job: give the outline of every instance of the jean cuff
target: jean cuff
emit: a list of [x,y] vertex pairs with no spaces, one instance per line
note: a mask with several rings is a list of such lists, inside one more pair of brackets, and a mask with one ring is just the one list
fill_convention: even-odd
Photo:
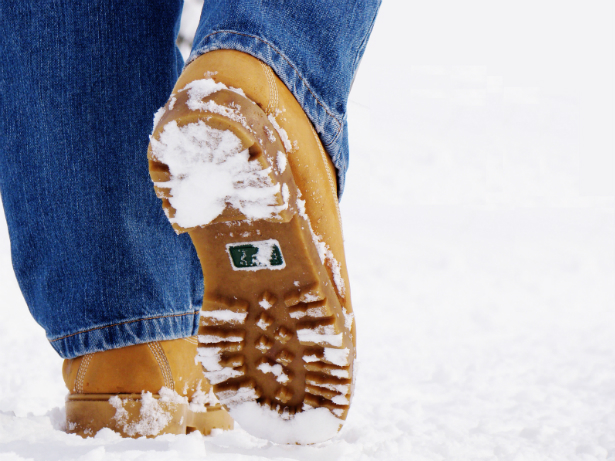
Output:
[[75,333],[55,338],[48,338],[52,346],[62,358],[69,359],[91,353],[154,341],[175,339],[197,335],[199,319],[199,310],[192,310],[188,312],[129,320],[119,323],[101,326]]
[[258,36],[230,30],[221,30],[210,33],[195,43],[186,65],[201,55],[211,51],[222,49],[231,49],[244,52],[253,56],[270,66],[280,79],[293,94],[312,123],[333,163],[337,170],[338,182],[338,196],[343,191],[345,175],[347,168],[347,155],[344,155],[347,150],[347,125],[343,116],[336,114],[319,99],[305,78],[287,57],[271,43],[263,38]]

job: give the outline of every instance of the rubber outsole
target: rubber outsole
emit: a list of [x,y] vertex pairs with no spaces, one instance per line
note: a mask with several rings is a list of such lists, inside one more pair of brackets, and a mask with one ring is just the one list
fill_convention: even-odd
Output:
[[[318,237],[314,235],[307,215],[302,211],[300,195],[290,169],[279,168],[279,151],[288,154],[276,129],[259,106],[234,91],[222,90],[202,100],[233,110],[244,124],[220,114],[221,110],[189,111],[185,104],[186,96],[179,92],[172,111],[167,104],[165,113],[154,130],[153,139],[158,140],[165,125],[171,120],[182,126],[200,121],[214,128],[232,131],[250,152],[250,162],[259,162],[262,171],[268,171],[271,184],[280,184],[281,195],[275,206],[282,209],[266,219],[250,220],[229,205],[215,220],[204,225],[186,228],[173,224],[178,233],[188,231],[201,262],[205,283],[205,292],[198,337],[200,360],[220,402],[231,410],[242,402],[254,401],[273,410],[286,419],[314,408],[325,408],[340,421],[346,418],[352,391],[354,347],[352,339],[352,326],[338,298],[339,292],[331,266],[325,265]],[[151,176],[172,224],[176,211],[170,203],[171,191],[163,184],[171,179],[169,168],[156,157],[150,145],[149,155]]]

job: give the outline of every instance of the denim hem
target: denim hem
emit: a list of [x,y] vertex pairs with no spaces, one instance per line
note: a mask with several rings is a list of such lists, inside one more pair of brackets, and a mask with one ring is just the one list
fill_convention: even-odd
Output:
[[168,340],[192,336],[198,332],[199,310],[182,313],[131,320],[111,325],[98,327],[56,338],[48,338],[49,342],[62,358],[69,359],[91,353],[138,344],[162,340]]
[[208,52],[221,49],[232,49],[244,52],[253,56],[270,66],[295,97],[312,123],[333,163],[337,170],[338,184],[338,197],[343,192],[345,174],[347,170],[347,160],[344,155],[344,134],[346,127],[345,115],[337,114],[320,99],[312,89],[305,78],[286,56],[270,42],[263,38],[258,36],[230,30],[219,30],[211,33],[202,38],[195,46],[186,64],[186,66],[199,56]]

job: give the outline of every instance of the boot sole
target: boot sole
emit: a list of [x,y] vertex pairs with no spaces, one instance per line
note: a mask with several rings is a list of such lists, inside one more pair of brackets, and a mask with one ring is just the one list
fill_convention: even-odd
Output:
[[71,396],[66,400],[67,432],[79,435],[83,437],[92,437],[101,429],[108,428],[118,433],[123,437],[154,437],[165,434],[186,434],[196,431],[200,432],[204,435],[209,435],[213,429],[231,430],[235,424],[230,416],[220,405],[204,407],[199,411],[194,411],[189,404],[163,401],[156,394],[145,403],[141,394],[84,394]]
[[[233,108],[240,117],[228,118],[220,115],[221,110],[192,112],[185,107],[186,95],[179,94],[173,111],[168,110],[158,123],[152,139],[158,140],[165,124],[173,119],[180,127],[200,121],[215,129],[232,131],[250,153],[250,162],[258,162],[262,171],[268,171],[270,183],[278,186],[279,195],[271,207],[276,211],[265,219],[247,219],[241,211],[229,206],[209,224],[183,228],[174,218],[177,212],[171,203],[172,193],[163,183],[172,179],[169,167],[158,158],[150,145],[149,156],[150,174],[167,215],[178,232],[188,232],[200,259],[205,282],[205,291],[199,330],[199,358],[219,400],[245,429],[256,435],[286,443],[307,443],[330,438],[338,431],[347,414],[352,390],[354,347],[351,334],[352,322],[345,316],[336,291],[335,275],[325,263],[319,248],[322,244],[312,231],[290,168],[280,168],[280,153],[287,156],[280,134],[258,105],[233,91],[221,90],[203,100],[227,108]],[[260,423],[264,417],[270,423],[269,429]]]

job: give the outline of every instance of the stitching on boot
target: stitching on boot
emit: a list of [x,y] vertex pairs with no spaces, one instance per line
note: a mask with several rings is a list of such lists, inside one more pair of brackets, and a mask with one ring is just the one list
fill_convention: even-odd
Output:
[[274,99],[272,105],[272,112],[274,115],[277,110],[279,103],[279,97],[278,88],[276,82],[275,76],[271,68],[267,66],[266,66],[271,79],[271,83],[273,88],[274,94]]
[[80,364],[78,369],[74,388],[74,392],[78,394],[83,393],[83,387],[85,375],[89,367],[91,360],[93,354],[86,354],[83,358]]
[[147,343],[158,364],[163,376],[164,386],[174,391],[174,382],[172,374],[168,360],[164,351],[160,345],[156,340],[155,342]]
[[268,104],[265,111],[269,116],[271,114],[275,115],[275,110],[278,104],[278,94],[277,87],[275,83],[275,78],[272,71],[270,67],[263,63],[264,62],[259,61],[263,70],[268,83],[269,95],[269,99]]
[[272,110],[272,108],[273,92],[269,74],[267,71],[267,66],[264,65],[264,63],[259,61],[265,77],[267,81],[268,91],[268,102],[267,107],[263,110],[265,110],[266,114],[270,114]]

